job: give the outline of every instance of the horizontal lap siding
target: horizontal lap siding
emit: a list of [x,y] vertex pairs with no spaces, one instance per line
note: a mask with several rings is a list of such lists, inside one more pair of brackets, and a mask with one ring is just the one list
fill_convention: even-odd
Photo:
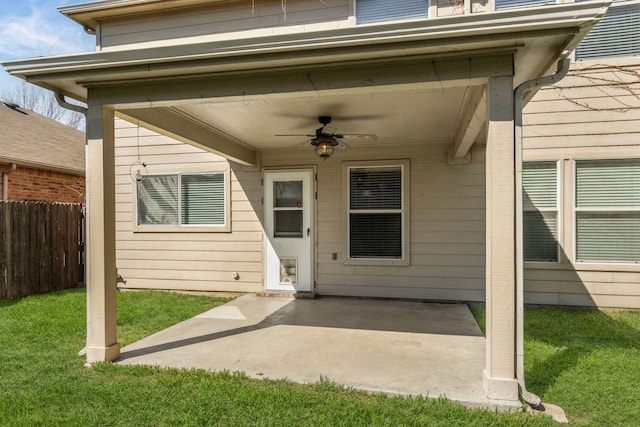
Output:
[[[244,172],[242,168],[235,165],[231,166],[231,211],[232,233],[193,232],[183,233],[164,233],[134,232],[134,181],[131,175],[131,166],[139,159],[146,163],[148,173],[156,173],[168,167],[175,167],[175,173],[185,168],[193,171],[213,165],[227,166],[228,162],[220,157],[174,140],[164,137],[121,120],[116,121],[116,209],[117,265],[119,274],[125,279],[127,288],[140,288],[250,292],[262,290],[262,228],[252,205],[259,203],[261,195],[259,172]],[[239,279],[235,280],[233,275],[237,271]]]
[[347,25],[349,12],[348,0],[311,0],[283,3],[279,0],[266,1],[256,0],[251,2],[228,4],[218,4],[184,9],[147,17],[139,16],[117,20],[106,20],[101,24],[100,41],[102,50],[116,50],[135,47],[165,46],[169,44],[180,44],[227,40],[337,28]]
[[[582,159],[640,158],[640,61],[630,58],[626,64],[620,63],[614,67],[598,64],[591,66],[587,63],[574,65],[568,76],[555,86],[541,89],[525,108],[524,123],[524,160],[562,160],[565,167],[570,168],[571,160]],[[573,179],[569,169],[564,181],[565,200],[561,209],[564,237],[562,250],[564,263],[533,266],[525,270],[525,302],[534,304],[579,305],[609,307],[640,307],[640,266],[626,265],[610,265],[596,266],[571,263],[574,227],[572,209]]]
[[[447,165],[446,145],[414,146],[353,148],[346,151],[339,151],[326,161],[318,161],[312,151],[297,150],[287,161],[288,165],[316,165],[318,174],[317,231],[318,290],[320,294],[380,297],[484,301],[485,253],[485,196],[484,149],[480,148],[473,150],[473,164],[460,166]],[[342,181],[342,161],[399,159],[410,159],[410,202],[411,264],[407,266],[367,266],[345,265],[343,221],[346,217],[342,199],[346,186]],[[283,166],[278,160],[285,155],[281,150],[263,153],[263,166]],[[332,260],[332,253],[337,253],[338,260]]]

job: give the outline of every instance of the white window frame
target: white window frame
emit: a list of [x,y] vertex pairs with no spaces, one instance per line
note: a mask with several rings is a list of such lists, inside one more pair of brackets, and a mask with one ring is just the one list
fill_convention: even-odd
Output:
[[[410,204],[409,198],[410,192],[410,159],[402,159],[400,160],[366,161],[343,162],[343,186],[344,190],[343,203],[343,236],[344,234],[343,244],[344,264],[349,265],[386,266],[406,266],[410,265],[410,212],[409,208]],[[401,222],[402,254],[400,258],[350,258],[350,231],[349,227],[350,221],[350,170],[356,168],[373,168],[396,167],[399,166],[401,170],[402,187],[402,199],[400,212],[401,214]]]
[[[153,171],[140,171],[142,175],[155,176],[178,176],[178,224],[138,224],[138,187],[137,182],[133,183],[132,199],[133,209],[133,232],[140,232],[230,232],[231,230],[231,188],[230,169],[226,167],[224,168],[198,169],[186,168],[183,170],[178,171],[174,169],[154,168]],[[181,212],[181,200],[180,198],[181,186],[180,176],[205,175],[208,174],[222,174],[224,178],[224,223],[220,225],[205,224],[201,225],[197,224],[180,224]]]
[[[562,188],[562,174],[561,169],[562,165],[559,160],[528,160],[523,163],[555,163],[556,167],[556,187],[555,194],[556,204],[555,208],[551,208],[527,209],[524,205],[524,200],[523,203],[523,222],[524,220],[524,212],[532,212],[536,211],[541,212],[555,212],[556,216],[556,260],[531,260],[523,259],[524,263],[545,264],[558,264],[562,262],[561,238],[562,234],[562,225],[563,223],[561,214],[562,198],[561,190]],[[523,187],[523,198],[525,192]],[[524,223],[523,225],[523,235],[524,233]]]
[[604,266],[616,266],[616,268],[622,268],[626,267],[635,270],[640,264],[640,262],[602,260],[578,260],[578,212],[640,212],[640,207],[627,207],[623,208],[619,207],[613,208],[580,208],[577,206],[578,190],[578,168],[577,163],[581,161],[593,161],[640,160],[640,158],[634,157],[627,158],[622,157],[620,158],[594,158],[576,159],[572,160],[572,171],[573,199],[571,204],[573,212],[572,219],[573,234],[572,238],[573,256],[573,262],[583,268],[591,266],[591,268],[602,269],[607,268]]

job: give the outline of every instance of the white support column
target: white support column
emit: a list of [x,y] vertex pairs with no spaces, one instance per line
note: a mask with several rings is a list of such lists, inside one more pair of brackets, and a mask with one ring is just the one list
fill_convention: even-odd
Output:
[[488,398],[504,400],[518,400],[518,386],[515,376],[515,249],[515,168],[513,97],[513,77],[491,77],[488,87],[487,102],[486,203],[486,326],[487,330],[486,345],[486,367],[483,373],[483,385]]
[[99,105],[90,105],[88,109],[87,126],[86,177],[87,196],[86,241],[87,319],[87,346],[86,351],[87,363],[116,360],[120,355],[120,347],[117,342],[116,325],[116,276],[115,253],[115,212],[114,111]]

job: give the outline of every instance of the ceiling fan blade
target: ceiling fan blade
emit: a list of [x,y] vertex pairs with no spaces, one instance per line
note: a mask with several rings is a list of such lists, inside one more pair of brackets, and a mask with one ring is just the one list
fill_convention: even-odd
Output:
[[305,134],[276,134],[273,136],[280,137],[305,137],[312,138],[316,136],[317,135]]
[[354,134],[344,133],[339,136],[341,138],[362,139],[368,139],[377,140],[377,136],[373,134]]
[[343,141],[339,141],[339,144],[337,146],[338,149],[345,150],[350,149],[351,147]]

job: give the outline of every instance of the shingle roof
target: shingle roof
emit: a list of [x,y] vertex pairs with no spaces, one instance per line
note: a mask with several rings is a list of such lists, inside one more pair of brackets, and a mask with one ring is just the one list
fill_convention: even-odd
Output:
[[15,163],[22,166],[84,175],[85,165],[85,137],[84,133],[26,109],[20,108],[11,108],[4,102],[0,102],[0,163]]

